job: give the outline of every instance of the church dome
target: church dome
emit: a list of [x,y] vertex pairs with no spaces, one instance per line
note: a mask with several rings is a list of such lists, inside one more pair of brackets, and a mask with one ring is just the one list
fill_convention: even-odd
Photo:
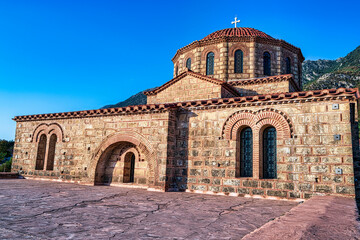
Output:
[[241,27],[237,28],[229,28],[216,31],[208,35],[201,40],[208,40],[217,38],[222,37],[240,37],[247,36],[260,37],[268,39],[274,39],[274,38],[263,32],[253,28]]

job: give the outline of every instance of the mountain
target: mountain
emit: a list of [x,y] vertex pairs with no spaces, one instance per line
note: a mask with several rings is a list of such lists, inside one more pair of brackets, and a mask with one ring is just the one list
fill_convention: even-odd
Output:
[[148,90],[142,91],[132,96],[125,100],[112,105],[107,105],[101,108],[103,109],[107,108],[122,107],[136,105],[143,105],[147,103],[147,98],[145,94],[144,93],[145,91],[149,91]]
[[346,87],[351,88],[360,86],[360,46],[350,53],[347,56],[333,60],[318,60],[314,61],[308,60],[303,62],[303,80],[304,90],[329,89],[333,88]]
[[[345,87],[347,88],[360,87],[360,46],[344,57],[333,60],[307,60],[303,62],[303,82],[304,90],[308,90],[327,89]],[[102,108],[122,107],[134,105],[142,105],[147,103],[146,95],[142,91],[123,101],[113,105],[107,105]],[[147,91],[152,89],[148,89]]]

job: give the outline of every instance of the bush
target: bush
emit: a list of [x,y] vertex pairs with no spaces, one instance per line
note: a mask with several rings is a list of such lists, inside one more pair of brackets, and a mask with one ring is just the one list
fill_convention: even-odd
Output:
[[4,163],[0,166],[0,172],[10,172],[11,170],[12,159],[10,159],[10,160]]

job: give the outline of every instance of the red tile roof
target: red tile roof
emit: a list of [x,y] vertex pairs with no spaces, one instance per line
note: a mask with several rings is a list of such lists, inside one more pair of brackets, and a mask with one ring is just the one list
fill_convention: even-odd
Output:
[[227,37],[231,37],[235,36],[236,37],[251,36],[255,36],[264,38],[269,39],[275,39],[263,32],[253,28],[241,27],[237,28],[231,28],[219,30],[212,33],[203,38],[202,40],[206,40],[213,39],[226,36]]
[[180,80],[186,76],[192,76],[202,80],[207,81],[214,84],[219,85],[223,87],[227,90],[229,91],[236,96],[240,96],[238,92],[227,84],[226,82],[210,77],[203,75],[199,73],[192,72],[191,70],[187,70],[176,77],[167,82],[161,86],[149,91],[143,93],[148,96],[150,95],[154,95],[160,92],[169,87]]
[[291,74],[286,74],[282,75],[279,75],[266,77],[249,79],[241,80],[231,80],[227,82],[228,85],[233,86],[241,86],[246,85],[261,84],[265,83],[278,82],[287,81],[291,82],[294,87],[295,87],[299,92],[300,88],[296,82],[294,80],[294,76]]
[[272,101],[305,99],[338,96],[345,95],[355,97],[356,99],[360,98],[359,90],[356,88],[341,88],[337,89],[330,89],[310,91],[301,92],[281,93],[270,94],[241,97],[227,98],[211,99],[207,100],[191,101],[163,104],[153,104],[132,106],[116,108],[101,109],[72,112],[68,112],[48,114],[44,114],[21,116],[14,117],[13,120],[18,121],[30,121],[52,119],[80,118],[85,117],[92,117],[108,115],[114,115],[130,113],[139,113],[165,110],[180,107],[190,107],[213,106],[247,103],[264,102]]

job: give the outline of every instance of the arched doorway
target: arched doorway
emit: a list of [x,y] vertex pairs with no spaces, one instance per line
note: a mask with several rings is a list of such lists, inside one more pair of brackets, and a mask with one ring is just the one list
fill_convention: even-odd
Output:
[[147,161],[145,160],[143,155],[137,147],[137,146],[132,143],[128,142],[118,142],[109,146],[102,154],[100,158],[96,167],[95,176],[95,185],[106,185],[126,183],[141,184],[147,184],[147,176],[148,172],[147,167]]

